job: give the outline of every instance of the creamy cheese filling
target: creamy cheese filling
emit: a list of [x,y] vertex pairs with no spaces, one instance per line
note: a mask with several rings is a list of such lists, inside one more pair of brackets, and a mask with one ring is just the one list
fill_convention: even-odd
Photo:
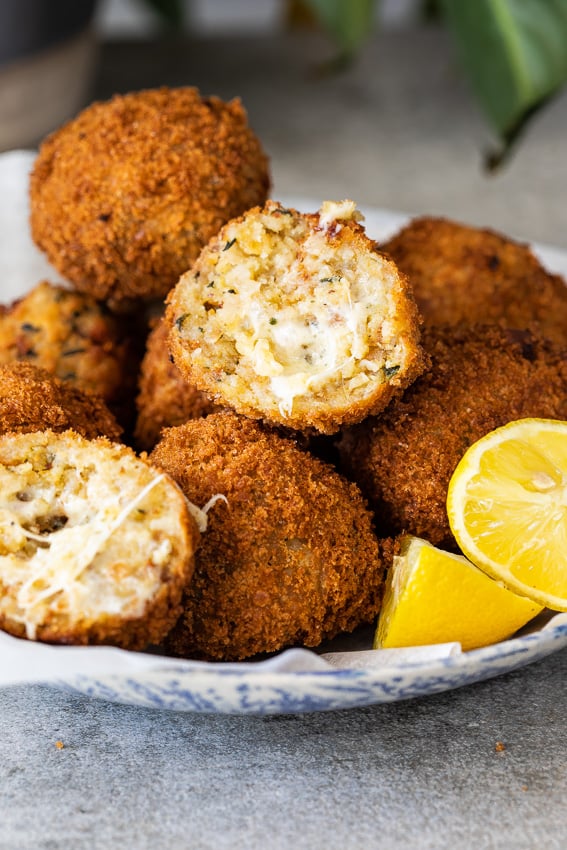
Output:
[[140,616],[163,582],[162,570],[170,560],[177,532],[168,511],[162,508],[165,495],[163,489],[164,475],[149,471],[144,485],[138,472],[130,473],[118,463],[115,469],[87,467],[70,450],[63,462],[53,458],[51,466],[38,471],[30,461],[12,466],[0,465],[0,491],[3,495],[3,507],[0,513],[0,581],[4,595],[0,605],[13,621],[25,624],[28,638],[35,639],[39,623],[44,622],[47,613],[64,616],[71,622],[90,619],[105,614],[122,614],[131,617]]
[[348,390],[364,391],[365,386],[377,380],[382,370],[384,381],[395,364],[371,349],[369,325],[373,312],[381,311],[386,318],[389,312],[388,283],[375,285],[383,277],[382,260],[369,250],[358,256],[348,243],[330,245],[327,230],[338,222],[363,218],[352,201],[325,202],[319,216],[321,227],[315,229],[300,217],[265,215],[248,224],[240,222],[231,230],[225,248],[211,258],[211,267],[201,288],[207,295],[202,343],[191,355],[196,362],[206,356],[205,347],[232,343],[243,367],[266,379],[283,415],[290,415],[297,397],[322,391],[330,380]]

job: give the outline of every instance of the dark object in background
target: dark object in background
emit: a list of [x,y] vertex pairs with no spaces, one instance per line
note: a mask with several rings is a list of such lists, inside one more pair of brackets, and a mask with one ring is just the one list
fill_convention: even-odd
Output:
[[42,137],[73,116],[89,100],[89,90],[95,65],[96,39],[90,26],[97,0],[1,0],[0,5],[0,151],[25,147],[35,147]]
[[88,27],[96,5],[96,0],[2,0],[0,7],[0,65],[20,58],[28,56],[67,40]]

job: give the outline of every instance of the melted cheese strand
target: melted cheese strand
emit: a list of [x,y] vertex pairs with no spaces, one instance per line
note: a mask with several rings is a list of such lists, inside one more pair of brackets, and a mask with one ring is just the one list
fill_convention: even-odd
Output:
[[214,494],[202,508],[199,508],[193,503],[186,498],[186,503],[189,509],[189,510],[196,522],[200,533],[204,533],[207,529],[207,514],[217,501],[222,500],[228,505],[228,499],[222,494]]
[[[30,612],[42,602],[60,592],[67,592],[68,597],[72,595],[74,590],[76,596],[77,588],[73,586],[76,581],[92,562],[102,547],[117,529],[123,524],[127,517],[152,489],[165,478],[165,474],[161,473],[149,482],[120,512],[115,520],[101,536],[93,534],[90,541],[91,545],[86,547],[86,556],[76,563],[75,567],[68,570],[65,583],[58,582],[33,595],[33,586],[37,581],[46,580],[51,576],[56,577],[59,564],[45,563],[42,570],[23,584],[18,592],[17,599],[18,606],[24,610],[24,617],[29,616]],[[28,639],[35,639],[35,627],[30,623],[26,623]],[[42,542],[47,542],[43,537]]]

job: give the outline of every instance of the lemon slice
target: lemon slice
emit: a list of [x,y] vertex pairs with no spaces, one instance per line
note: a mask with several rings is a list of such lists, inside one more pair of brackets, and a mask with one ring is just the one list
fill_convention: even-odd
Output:
[[541,419],[525,419],[515,421],[493,431],[469,448],[456,468],[448,488],[447,511],[452,531],[463,553],[480,568],[512,590],[554,610],[567,611],[567,422]]
[[528,599],[515,595],[493,580],[463,557],[440,550],[424,540],[408,535],[403,537],[400,555],[395,557],[387,579],[384,599],[375,637],[374,648],[387,648],[453,642],[459,642],[464,650],[482,647],[508,638],[542,610],[541,606]]

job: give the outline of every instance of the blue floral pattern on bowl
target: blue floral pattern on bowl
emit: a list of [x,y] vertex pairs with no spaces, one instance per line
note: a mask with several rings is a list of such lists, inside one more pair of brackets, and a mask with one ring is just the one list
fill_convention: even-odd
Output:
[[504,674],[539,660],[567,645],[567,620],[556,625],[482,649],[425,662],[412,662],[370,670],[333,669],[302,672],[266,669],[262,661],[253,670],[249,664],[240,665],[199,664],[164,659],[163,665],[131,675],[81,676],[62,678],[54,684],[89,696],[126,704],[176,711],[230,714],[268,714],[297,713],[351,708],[427,696],[467,685]]

